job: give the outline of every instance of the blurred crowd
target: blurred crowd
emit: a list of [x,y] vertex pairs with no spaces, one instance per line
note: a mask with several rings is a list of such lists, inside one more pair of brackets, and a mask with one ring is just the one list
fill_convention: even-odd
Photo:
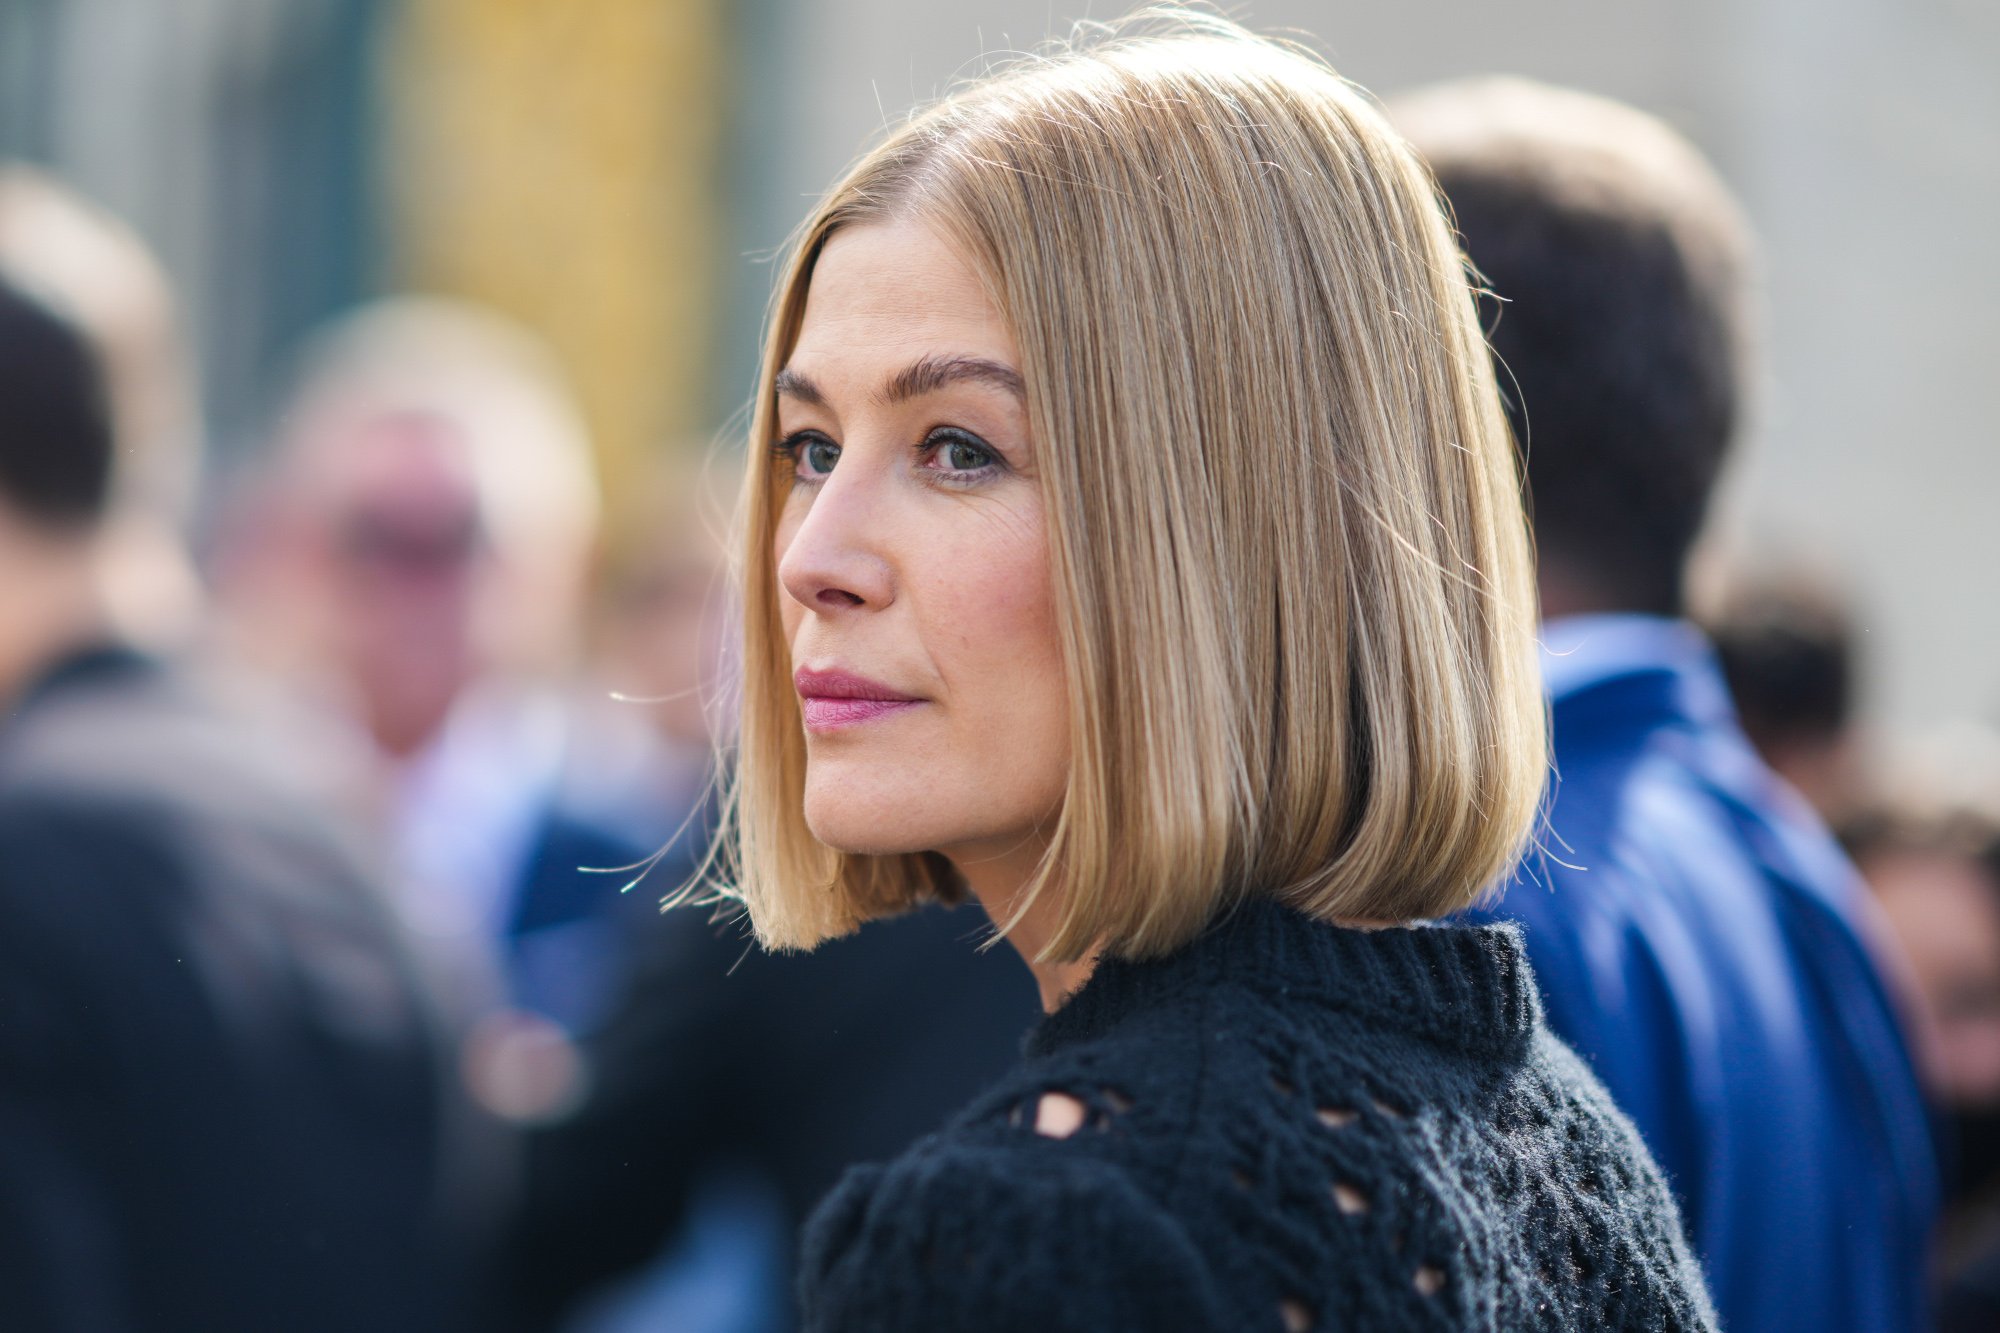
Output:
[[[703,881],[728,712],[727,459],[654,470],[644,495],[604,496],[564,369],[535,335],[492,312],[438,299],[398,298],[347,314],[303,346],[246,463],[203,484],[198,410],[169,283],[132,232],[47,175],[0,168],[0,1326],[22,1329],[779,1330],[789,1325],[793,1233],[845,1166],[898,1152],[1005,1067],[1038,1011],[1032,982],[974,908],[928,909],[803,956],[763,956],[725,904],[658,911],[662,898]],[[1887,734],[1869,715],[1857,636],[1869,622],[1833,567],[1801,561],[1728,570],[1690,603],[1717,649],[1742,726],[1801,814],[1834,830],[1871,891],[1861,906],[1928,1094],[1945,1188],[1929,1280],[1949,1310],[2000,1311],[2000,741],[1982,718],[1927,737]],[[638,538],[607,544],[603,517],[614,503]]]
[[1035,1011],[1033,984],[1012,957],[977,953],[984,919],[940,910],[803,958],[756,958],[744,924],[700,905],[662,917],[659,901],[698,879],[714,822],[713,724],[728,695],[728,605],[719,576],[733,471],[726,461],[660,472],[650,493],[624,500],[644,538],[607,555],[592,450],[561,369],[536,336],[491,312],[433,298],[386,301],[346,316],[301,349],[262,448],[195,514],[198,428],[168,284],[132,233],[48,176],[13,166],[0,175],[0,710],[8,758],[0,782],[0,1087],[0,1322],[10,1329],[783,1328],[788,1322],[792,1232],[847,1164],[897,1151],[1003,1069]]

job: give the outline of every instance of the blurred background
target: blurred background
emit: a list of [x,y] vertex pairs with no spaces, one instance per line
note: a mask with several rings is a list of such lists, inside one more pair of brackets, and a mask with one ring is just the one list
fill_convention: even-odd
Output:
[[[0,154],[46,164],[140,229],[180,288],[199,361],[213,478],[262,449],[275,378],[315,323],[372,295],[407,289],[469,297],[522,320],[551,341],[575,381],[606,486],[614,544],[643,520],[635,478],[700,451],[745,396],[773,247],[877,128],[979,66],[982,53],[1024,48],[1119,6],[1027,0],[285,0],[0,0]],[[1522,0],[1502,6],[1457,0],[1388,4],[1263,0],[1236,11],[1257,27],[1310,33],[1346,74],[1381,94],[1460,73],[1513,71],[1610,94],[1665,116],[1711,155],[1746,204],[1763,240],[1768,284],[1765,394],[1720,527],[1732,551],[1826,561],[1856,596],[1861,691],[1871,713],[1905,728],[2000,708],[2000,624],[1984,594],[2000,558],[2000,460],[1986,390],[2000,342],[2000,269],[1979,260],[2000,196],[2000,12],[1985,0]]]

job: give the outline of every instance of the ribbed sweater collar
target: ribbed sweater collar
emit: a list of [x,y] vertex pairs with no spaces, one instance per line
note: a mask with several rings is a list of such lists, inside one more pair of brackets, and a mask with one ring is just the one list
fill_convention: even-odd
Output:
[[1540,1022],[1539,1001],[1517,930],[1509,925],[1430,925],[1372,930],[1337,927],[1308,917],[1266,898],[1250,898],[1220,918],[1189,946],[1163,958],[1143,961],[1105,960],[1079,990],[1031,1034],[1029,1053],[1045,1054],[1103,1035],[1130,1017],[1191,990],[1242,988],[1345,1011],[1372,1024],[1446,1044],[1501,1053],[1522,1048]]

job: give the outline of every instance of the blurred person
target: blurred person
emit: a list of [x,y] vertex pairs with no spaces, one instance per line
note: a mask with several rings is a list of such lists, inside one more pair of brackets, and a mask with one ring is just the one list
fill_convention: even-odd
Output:
[[[373,804],[399,906],[420,934],[455,958],[465,1008],[486,1018],[470,1047],[474,1090],[504,1113],[534,1118],[574,1090],[574,1066],[561,1043],[599,1019],[615,969],[621,919],[641,910],[621,889],[683,812],[652,811],[639,825],[595,802],[608,749],[626,764],[631,747],[581,690],[582,602],[595,550],[599,498],[585,430],[556,366],[538,341],[494,315],[440,300],[407,298],[362,310],[323,333],[309,348],[279,423],[273,458],[247,491],[218,542],[218,583],[230,609],[231,651],[314,706],[323,728],[348,730],[358,783]],[[536,1050],[549,1055],[516,1083],[506,1062]]]
[[1853,815],[1864,767],[1854,716],[1858,689],[1855,632],[1849,609],[1824,577],[1798,571],[1739,580],[1703,623],[1717,653],[1741,726],[1766,763],[1800,793],[1828,823],[1837,826]]
[[93,546],[106,614],[127,641],[167,649],[182,646],[197,626],[202,596],[183,538],[198,471],[199,415],[192,375],[168,281],[152,254],[131,230],[35,167],[0,161],[0,271],[84,332],[101,359],[111,420],[119,446],[110,484],[114,496]]
[[78,325],[12,280],[14,256],[0,249],[0,1327],[46,1333],[429,1330],[454,1328],[459,1302],[457,1119],[424,983],[351,847],[322,815],[308,757],[270,746],[210,691],[120,637],[100,543],[117,540],[120,419],[104,362]]
[[[725,638],[729,619],[723,538],[728,519],[722,491],[736,472],[712,461],[699,468],[661,466],[643,489],[643,498],[626,506],[621,528],[636,535],[614,547],[601,576],[590,619],[590,668],[620,732],[650,741],[654,756],[652,781],[638,786],[621,777],[626,800],[639,799],[660,810],[690,811],[707,799],[716,748],[718,711],[734,673]],[[696,452],[691,444],[678,453]]]
[[851,1169],[808,1224],[800,1288],[806,1329],[1275,1329],[1518,1326],[1689,1331],[1716,1327],[1671,1197],[1627,1120],[1542,1020],[1517,930],[1444,924],[1516,861],[1530,834],[1547,772],[1529,547],[1511,445],[1457,253],[1422,165],[1363,95],[1317,60],[1202,13],[1167,6],[1064,51],[1021,61],[960,90],[891,131],[812,210],[782,271],[759,378],[742,512],[743,679],[726,871],[766,949],[808,949],[934,898],[977,900],[1034,977],[1046,1013],[1013,1070],[891,1162]]
[[2000,1110],[2000,878],[2000,818],[1978,809],[1927,809],[1906,800],[1863,809],[1842,829],[1843,841],[1900,942],[1928,1016],[1934,1047],[1931,1084],[1943,1105],[1954,1111]]
[[1945,1125],[1945,1223],[1941,1230],[1939,1327],[1949,1333],[2000,1328],[2000,799],[2000,786],[1976,796],[1936,771],[1950,751],[1923,747],[1902,757],[1902,772],[1843,829],[1843,839],[1908,957],[1932,1036],[1931,1086]]
[[1489,339],[1532,496],[1557,778],[1542,852],[1507,893],[1497,913],[1522,924],[1552,1027],[1583,1054],[1642,1131],[1680,1200],[1725,1328],[1875,1331],[1926,1327],[1923,1274],[1938,1190],[1931,1138],[1901,1011],[1877,955],[1887,946],[1852,869],[1811,811],[1760,762],[1740,729],[1711,645],[1684,617],[1685,569],[1744,410],[1753,277],[1750,234],[1732,198],[1695,149],[1659,120],[1605,99],[1516,80],[1488,78],[1399,98],[1392,113],[1433,168],[1471,263],[1488,288]]

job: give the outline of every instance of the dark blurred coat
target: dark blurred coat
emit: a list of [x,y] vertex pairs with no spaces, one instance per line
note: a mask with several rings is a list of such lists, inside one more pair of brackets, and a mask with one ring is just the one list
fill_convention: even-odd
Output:
[[[682,1221],[698,1178],[715,1163],[750,1166],[776,1186],[792,1233],[850,1164],[888,1159],[943,1122],[1014,1063],[1021,1039],[1040,1013],[1032,977],[1010,946],[976,950],[991,928],[979,907],[929,909],[867,926],[810,954],[767,955],[739,925],[718,928],[699,908],[668,912],[646,942],[622,1002],[604,1030],[587,1046],[594,1091],[575,1116],[530,1140],[524,1210],[503,1267],[506,1326],[541,1330],[593,1286],[643,1265]],[[767,1303],[788,1313],[793,1255],[782,1256],[786,1287]],[[691,866],[661,864],[652,883],[676,884]]]
[[449,1094],[430,1007],[374,888],[292,775],[303,765],[261,751],[255,739],[168,670],[126,652],[106,649],[69,661],[0,720],[0,1328],[38,1333],[200,1330],[204,1333],[390,1333],[451,1327],[453,1260],[443,1236]]

